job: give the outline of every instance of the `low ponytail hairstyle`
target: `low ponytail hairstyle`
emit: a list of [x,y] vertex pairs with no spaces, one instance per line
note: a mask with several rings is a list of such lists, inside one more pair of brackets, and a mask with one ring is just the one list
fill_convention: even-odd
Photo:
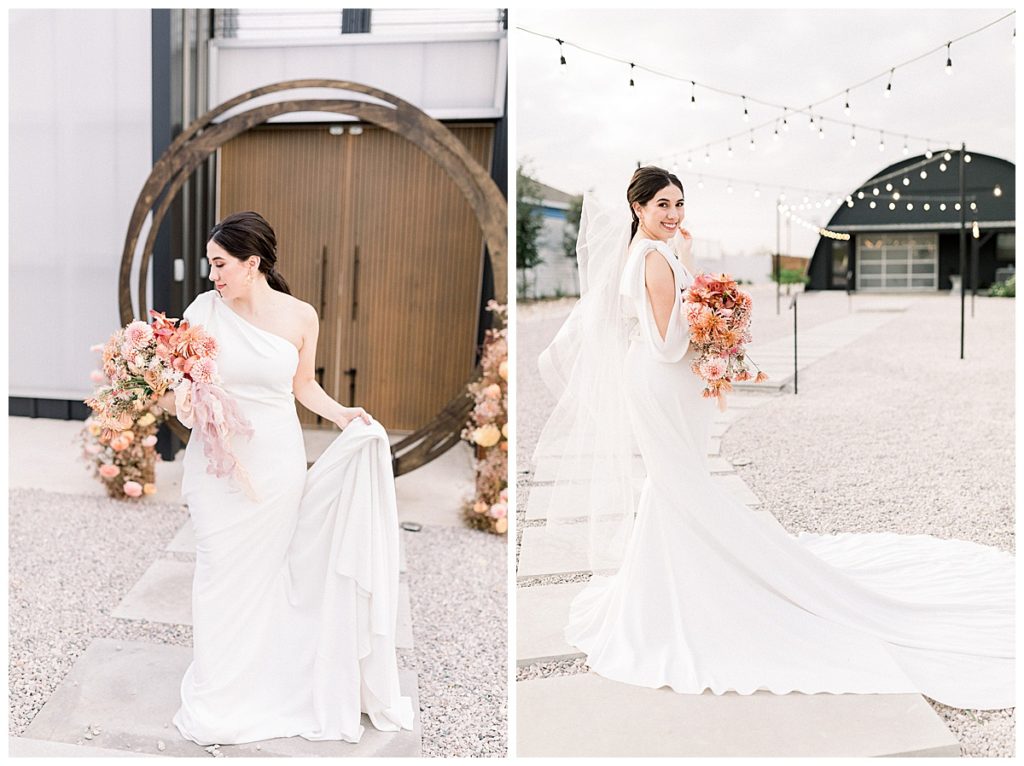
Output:
[[273,289],[291,295],[291,291],[283,277],[276,271],[277,247],[276,235],[270,225],[260,214],[253,211],[247,211],[230,214],[212,227],[208,238],[238,260],[244,261],[254,254],[260,258],[259,271],[265,275],[268,283]]
[[658,191],[668,186],[673,185],[679,188],[681,194],[685,195],[682,183],[676,175],[666,170],[656,166],[644,166],[636,170],[627,188],[627,200],[629,204],[632,219],[630,239],[632,240],[638,230],[639,220],[633,208],[633,203],[638,203],[642,206],[654,198]]

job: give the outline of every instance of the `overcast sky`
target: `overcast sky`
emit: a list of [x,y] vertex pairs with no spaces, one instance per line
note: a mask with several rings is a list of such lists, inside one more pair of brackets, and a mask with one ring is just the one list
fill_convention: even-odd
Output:
[[[1015,16],[952,45],[953,75],[945,75],[946,42],[1004,16],[1011,8],[979,10],[518,10],[511,15],[510,32],[517,69],[517,153],[540,181],[573,194],[594,187],[608,199],[620,200],[638,159],[671,168],[674,153],[686,191],[687,225],[697,238],[718,242],[726,252],[774,250],[776,234],[775,201],[783,186],[792,202],[802,188],[821,190],[809,200],[825,202],[826,192],[845,194],[903,156],[904,134],[934,138],[1015,162],[1015,46],[1011,42]],[[789,115],[790,130],[773,143],[773,125],[754,132],[755,151],[749,151],[749,129],[782,114],[781,110],[748,102],[751,122],[744,122],[742,100],[701,89],[703,84],[800,109],[941,45],[944,49],[895,71],[891,98],[883,97],[888,76],[850,91],[851,115],[844,115],[843,95],[821,106],[825,139],[809,129],[807,115]],[[629,95],[629,68],[564,45],[568,73],[559,74],[558,44],[514,29],[520,26],[685,78],[680,83],[635,70],[636,93]],[[818,236],[793,225],[792,254],[810,256]],[[728,159],[724,143],[710,147],[711,163],[705,165],[703,144],[743,132]],[[816,223],[826,224],[837,203],[800,214]],[[838,125],[829,118],[885,129],[885,152],[879,151],[879,131]],[[726,181],[704,177],[704,189],[697,188],[701,173],[735,179],[731,195]],[[910,157],[925,152],[924,141],[909,140]],[[691,80],[697,80],[697,109],[690,109]],[[754,186],[740,181],[760,183],[760,197],[754,197]],[[693,166],[687,167],[687,150],[692,148]]]

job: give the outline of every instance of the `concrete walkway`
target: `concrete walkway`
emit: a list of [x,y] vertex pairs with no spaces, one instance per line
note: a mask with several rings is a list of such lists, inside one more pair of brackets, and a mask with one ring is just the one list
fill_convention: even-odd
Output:
[[[531,677],[517,682],[517,753],[524,756],[600,755],[605,756],[833,756],[960,755],[960,745],[921,695],[775,695],[771,694],[679,695],[665,689],[648,689],[610,681],[590,672],[573,672],[572,661],[583,656],[562,637],[571,600],[584,586],[588,568],[582,527],[562,524],[549,526],[541,515],[546,488],[543,478],[552,475],[553,466],[527,466],[528,453],[520,453],[520,486],[527,499],[518,564],[516,663],[533,669]],[[738,386],[726,413],[716,413],[709,452],[714,478],[741,500],[765,523],[779,525],[771,514],[758,510],[760,499],[720,454],[720,438],[732,425],[775,397],[792,381],[792,334],[785,331],[786,315],[765,319],[765,340],[751,345],[751,355],[771,377],[772,385]],[[862,311],[837,311],[834,298],[818,302],[806,332],[801,315],[800,369],[883,326],[915,300],[914,296],[873,296],[861,302]]]
[[[417,673],[401,670],[402,693],[412,697],[417,720],[412,732],[387,733],[378,731],[364,718],[365,733],[359,745],[340,742],[312,742],[298,737],[234,746],[203,748],[181,738],[170,721],[179,704],[179,683],[192,655],[191,648],[141,641],[94,638],[21,736],[10,739],[10,755],[96,757],[138,755],[209,756],[418,756],[422,752]],[[79,450],[74,438],[83,425],[79,422],[9,417],[10,443],[18,446],[10,454],[10,487],[102,497],[106,492],[77,459]],[[188,518],[172,539],[110,614],[120,620],[192,627],[191,589],[195,563],[195,541],[191,522]],[[473,488],[471,455],[461,444],[427,466],[397,481],[400,520],[417,521],[426,525],[461,526],[461,498]],[[403,535],[400,539],[401,565],[397,646],[402,650],[413,649],[414,639]],[[158,463],[156,501],[179,504],[182,451],[175,461]],[[336,435],[337,431],[306,433],[308,460],[314,460]]]

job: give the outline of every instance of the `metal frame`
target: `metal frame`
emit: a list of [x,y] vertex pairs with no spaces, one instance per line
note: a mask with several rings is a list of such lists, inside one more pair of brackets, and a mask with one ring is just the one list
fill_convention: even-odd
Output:
[[[506,301],[507,279],[507,202],[488,173],[445,126],[411,104],[379,89],[346,80],[300,79],[272,84],[243,93],[203,114],[177,136],[154,166],[135,203],[125,240],[119,275],[119,308],[122,325],[139,318],[147,319],[147,276],[156,236],[173,200],[197,168],[222,145],[243,132],[278,115],[306,111],[319,111],[349,115],[389,130],[413,142],[444,169],[466,197],[478,221],[491,258],[495,294],[500,302]],[[391,447],[396,476],[428,463],[458,442],[472,406],[472,399],[464,392],[455,396],[432,421]],[[289,100],[260,105],[215,123],[215,119],[254,98],[298,88],[326,88],[346,91],[375,100],[367,101],[346,98]],[[133,311],[131,296],[131,274],[144,225],[151,215],[151,223],[139,257],[137,292],[137,313]],[[190,432],[174,419],[168,422],[173,432],[186,443]],[[471,381],[479,374],[475,369]]]

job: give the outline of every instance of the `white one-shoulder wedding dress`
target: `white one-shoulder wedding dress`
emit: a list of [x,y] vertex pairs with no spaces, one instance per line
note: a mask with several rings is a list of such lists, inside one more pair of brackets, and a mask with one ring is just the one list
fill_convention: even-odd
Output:
[[668,686],[680,693],[769,691],[777,693],[919,693],[958,708],[999,709],[1014,705],[1014,556],[979,544],[920,535],[875,534],[793,535],[762,519],[712,480],[706,457],[715,400],[702,398],[703,384],[689,368],[694,356],[680,299],[675,303],[664,339],[657,330],[645,284],[645,257],[652,249],[667,259],[681,292],[693,279],[666,243],[642,239],[632,243],[617,287],[630,329],[623,374],[625,409],[645,472],[635,520],[619,569],[609,576],[596,575],[574,601],[565,634],[570,643],[585,652],[590,669],[610,679],[650,687]]
[[232,438],[233,451],[250,476],[256,499],[250,499],[233,480],[208,474],[200,430],[194,431],[185,451],[182,496],[188,506],[196,536],[196,567],[192,591],[194,657],[181,683],[181,707],[172,719],[182,736],[201,745],[242,743],[298,735],[307,739],[358,742],[362,734],[361,713],[365,712],[375,728],[391,731],[413,728],[411,700],[400,695],[395,646],[399,568],[397,513],[389,444],[382,425],[353,420],[309,469],[291,387],[299,352],[290,341],[254,326],[231,310],[214,289],[198,296],[184,313],[184,318],[203,327],[219,342],[217,365],[224,389],[237,403],[254,428],[252,439]]

